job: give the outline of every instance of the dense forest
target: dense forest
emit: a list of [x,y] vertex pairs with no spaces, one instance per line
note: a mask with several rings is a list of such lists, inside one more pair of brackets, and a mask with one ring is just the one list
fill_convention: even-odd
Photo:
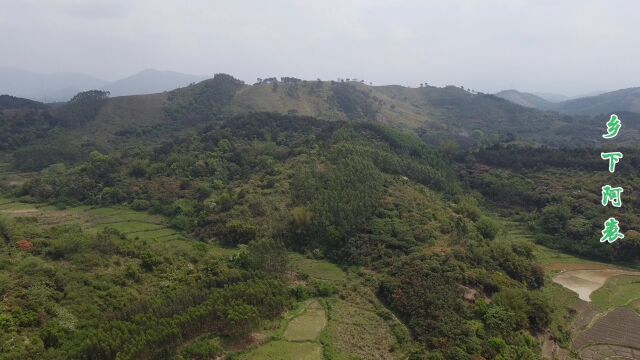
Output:
[[[294,285],[286,279],[286,248],[347,266],[365,266],[379,274],[371,277],[371,288],[407,324],[421,346],[413,355],[456,360],[474,355],[502,359],[538,359],[539,347],[532,335],[546,328],[551,308],[538,290],[544,283],[544,272],[535,264],[530,243],[494,241],[500,225],[480,211],[481,194],[469,192],[457,178],[457,164],[413,136],[370,123],[333,122],[296,116],[258,113],[216,119],[196,128],[192,133],[152,146],[132,147],[106,154],[95,151],[77,165],[53,165],[12,191],[23,200],[52,203],[60,209],[81,205],[100,207],[119,205],[168,217],[171,228],[196,236],[201,242],[181,251],[143,245],[107,228],[93,235],[71,227],[42,228],[9,220],[3,222],[5,269],[13,274],[3,289],[14,311],[4,318],[5,339],[23,337],[31,340],[9,348],[3,358],[170,358],[179,343],[206,333],[226,337],[241,337],[305,297],[327,293],[316,284]],[[207,248],[215,244],[246,249],[230,257],[213,256]],[[106,274],[95,278],[60,270],[64,267],[92,273],[108,270]],[[147,289],[144,296],[132,297],[130,287]],[[472,300],[463,300],[464,291],[478,292]],[[30,251],[13,250],[21,240]],[[87,304],[87,298],[105,299]],[[19,283],[28,292],[16,291]]]
[[[634,263],[640,260],[640,240],[639,215],[640,199],[637,187],[640,154],[636,148],[615,149],[624,153],[624,160],[616,168],[615,174],[609,173],[607,162],[600,159],[600,150],[595,148],[557,149],[499,145],[479,152],[467,161],[466,175],[471,185],[503,211],[519,217],[539,234],[537,241],[546,246],[593,259],[611,262]],[[625,241],[617,242],[609,246],[601,246],[599,236],[604,220],[612,216],[621,219],[621,226],[625,233]],[[601,185],[612,184],[624,187],[624,209],[601,206]]]

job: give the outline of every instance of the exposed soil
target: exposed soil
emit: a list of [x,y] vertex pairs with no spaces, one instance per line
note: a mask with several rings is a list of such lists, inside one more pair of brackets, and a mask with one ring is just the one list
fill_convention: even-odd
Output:
[[541,352],[544,359],[565,360],[569,357],[569,351],[560,347],[560,345],[554,340],[552,335],[548,332],[547,332],[537,337],[541,344]]

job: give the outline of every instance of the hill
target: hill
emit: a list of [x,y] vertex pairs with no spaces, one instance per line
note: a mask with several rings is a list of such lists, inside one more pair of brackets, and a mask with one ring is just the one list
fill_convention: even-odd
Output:
[[16,97],[8,95],[0,95],[0,109],[40,109],[45,107],[45,105],[39,102],[27,99],[21,98]]
[[[399,86],[371,86],[356,82],[306,81],[292,78],[268,79],[253,85],[248,85],[228,75],[219,74],[210,79],[165,93],[107,98],[106,94],[96,91],[78,94],[86,101],[75,102],[35,112],[5,113],[9,125],[4,132],[10,143],[23,149],[15,154],[29,154],[20,158],[19,164],[45,165],[51,156],[47,143],[57,143],[56,148],[69,147],[68,153],[78,153],[77,149],[86,156],[92,149],[107,152],[127,144],[156,142],[178,133],[189,132],[221,117],[263,112],[304,116],[333,121],[368,122],[382,124],[398,130],[412,132],[433,146],[449,146],[453,144],[462,149],[479,149],[498,142],[519,142],[535,145],[574,147],[604,144],[601,119],[582,116],[570,116],[523,107],[493,95],[473,93],[451,85],[443,88],[428,86],[414,88]],[[640,138],[640,122],[628,121],[624,132],[619,138],[620,144],[630,144]],[[30,124],[39,124],[36,134],[30,130]],[[631,119],[636,118],[631,113],[624,118]],[[31,142],[39,139],[37,144]]]
[[[147,146],[139,141],[135,147],[121,147],[107,155],[95,152],[75,166],[55,166],[34,175],[22,184],[3,184],[3,188],[33,205],[3,201],[0,224],[0,257],[5,305],[13,310],[1,317],[7,329],[0,337],[14,346],[1,349],[15,358],[169,359],[182,352],[186,358],[209,358],[240,351],[259,332],[276,328],[283,313],[309,301],[319,301],[316,316],[306,311],[260,351],[273,352],[280,358],[300,340],[322,338],[307,345],[340,358],[407,358],[408,352],[418,358],[518,358],[521,353],[534,360],[540,349],[532,335],[547,327],[551,308],[539,290],[546,281],[532,254],[530,244],[495,240],[500,225],[480,211],[477,195],[467,192],[451,161],[413,136],[375,123],[336,121],[261,112],[234,116],[219,115],[195,131]],[[349,283],[335,281],[343,277],[339,268],[325,277],[306,276],[287,264],[287,250],[307,254],[306,263],[328,260],[349,270]],[[230,99],[225,91],[246,86],[224,76],[208,84],[207,104],[224,109]],[[381,348],[371,339],[373,355],[361,339],[380,338],[387,347]],[[337,311],[351,318],[324,318]],[[355,341],[344,341],[358,329]],[[327,334],[321,335],[323,322],[327,322]],[[47,201],[57,207],[36,205]],[[205,342],[192,350],[192,343]]]
[[565,101],[571,98],[565,95],[561,94],[560,94],[541,92],[533,92],[532,94],[545,100],[549,102],[555,103]]
[[[397,86],[370,86],[358,82],[308,81],[286,78],[281,81],[238,86],[233,94],[229,93],[228,98],[220,111],[228,113],[245,113],[253,111],[262,111],[309,116],[331,120],[372,121],[384,124],[394,128],[414,131],[430,144],[439,144],[451,139],[467,149],[507,138],[520,139],[528,142],[554,146],[567,145],[571,146],[600,141],[597,135],[599,124],[590,119],[574,118],[523,107],[492,95],[473,93],[454,86],[440,87],[427,86],[416,88]],[[182,98],[182,104],[189,93],[205,97],[213,82],[205,81],[182,91],[175,92],[169,98]],[[198,111],[201,119],[214,114],[192,109],[189,111]],[[580,128],[576,129],[575,122],[580,122]]]
[[596,96],[585,97],[566,101],[554,106],[554,110],[573,115],[603,115],[619,112],[629,112],[640,113],[640,87],[636,87],[604,93]]
[[497,96],[512,102],[516,104],[531,108],[543,110],[549,109],[553,106],[551,102],[547,100],[540,96],[529,93],[525,93],[514,90],[505,90],[495,94]]
[[153,69],[146,69],[136,74],[113,82],[101,88],[103,90],[109,91],[112,96],[141,95],[146,94],[158,93],[171,90],[204,80],[208,77],[204,76],[191,75],[170,71],[160,71]]
[[[569,319],[548,302],[545,271],[539,266],[533,241],[577,254],[616,261],[639,261],[637,240],[604,247],[593,237],[609,211],[599,205],[593,189],[611,175],[592,149],[556,149],[536,145],[588,145],[600,137],[602,123],[587,117],[573,117],[526,108],[493,95],[476,94],[457,87],[368,86],[357,82],[321,82],[286,78],[250,85],[220,73],[213,78],[166,93],[108,98],[106,91],[79,93],[61,107],[0,110],[0,145],[14,169],[3,163],[0,191],[10,199],[0,201],[0,276],[7,312],[0,319],[2,343],[17,345],[0,349],[14,358],[59,359],[63,358],[128,359],[209,358],[227,355],[263,359],[271,354],[321,352],[328,357],[466,359],[539,359],[541,349],[535,336],[550,330],[558,341],[570,341]],[[291,251],[328,271],[304,272],[287,262]],[[628,124],[619,142],[633,143],[639,136],[632,113],[621,114]],[[638,181],[633,153],[630,160],[625,188]],[[639,222],[631,200],[623,224]],[[524,227],[505,230],[504,220]],[[519,231],[537,231],[530,239]]]

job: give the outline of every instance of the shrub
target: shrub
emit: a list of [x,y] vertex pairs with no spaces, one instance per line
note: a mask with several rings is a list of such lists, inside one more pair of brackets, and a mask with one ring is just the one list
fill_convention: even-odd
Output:
[[182,351],[182,355],[190,359],[199,360],[203,360],[212,359],[216,358],[223,353],[223,348],[221,343],[218,338],[205,338],[203,339],[199,339],[194,342],[188,346]]
[[134,210],[140,211],[147,210],[151,207],[151,203],[147,200],[136,199],[131,203],[130,207]]
[[248,222],[240,220],[232,220],[227,222],[224,228],[223,238],[223,242],[234,245],[241,244],[246,244],[255,239],[257,232],[256,227]]
[[481,217],[479,221],[475,224],[478,231],[482,237],[489,240],[493,240],[497,235],[500,230],[499,224],[493,220],[487,217]]

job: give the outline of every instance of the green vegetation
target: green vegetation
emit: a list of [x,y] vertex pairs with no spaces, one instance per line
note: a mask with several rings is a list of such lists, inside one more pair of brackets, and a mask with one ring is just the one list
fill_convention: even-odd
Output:
[[607,310],[618,307],[626,306],[631,304],[640,298],[640,277],[636,276],[631,276],[622,275],[610,278],[603,287],[595,291],[591,296],[594,304],[601,310]]
[[283,338],[289,341],[312,341],[318,338],[322,330],[326,324],[326,317],[325,312],[320,302],[314,301],[306,308],[304,313],[291,320],[283,335]]
[[[261,317],[275,317],[291,300],[284,284],[276,278],[256,275],[216,246],[186,240],[166,242],[145,235],[145,231],[126,234],[108,227],[101,231],[101,222],[159,221],[152,216],[119,209],[72,209],[68,211],[44,210],[36,214],[23,204],[9,203],[1,210],[13,217],[2,220],[2,231],[4,235],[0,274],[2,280],[3,312],[2,359],[45,358],[113,358],[117,352],[123,358],[159,358],[168,356],[179,343],[204,332],[230,336],[236,336],[250,331]],[[222,351],[215,340],[197,340],[183,351],[192,358]],[[48,225],[49,216],[77,216],[75,225]],[[210,329],[211,319],[215,318],[216,329]],[[233,304],[225,302],[226,296],[234,299]],[[252,249],[247,249],[247,257],[252,257]]]
[[320,345],[316,343],[306,342],[300,342],[300,343],[285,341],[273,341],[265,345],[246,355],[241,357],[241,359],[254,360],[318,360],[322,359],[322,350]]
[[[0,294],[4,299],[0,314],[0,359],[205,359],[219,357],[263,359],[541,359],[541,349],[536,337],[548,330],[565,346],[571,342],[570,326],[577,297],[549,281],[551,272],[573,265],[603,266],[599,261],[633,264],[640,261],[640,233],[635,186],[637,149],[625,149],[616,184],[625,187],[624,213],[598,206],[598,188],[612,177],[592,149],[559,149],[527,146],[522,143],[574,146],[601,135],[594,119],[580,119],[523,108],[498,98],[453,87],[370,87],[358,82],[310,82],[293,78],[265,79],[251,86],[222,73],[210,80],[162,95],[109,99],[104,92],[84,92],[62,107],[0,110],[1,160],[13,166],[0,188],[7,198],[0,201]],[[636,303],[637,283],[619,276],[593,295],[595,304],[602,309]],[[596,237],[603,220],[610,215],[620,216],[626,239],[603,247]],[[636,137],[632,124],[628,143]]]
[[[532,247],[523,241],[495,240],[502,227],[480,210],[479,194],[469,194],[457,179],[455,165],[414,136],[369,123],[330,122],[311,118],[260,113],[232,117],[198,114],[198,121],[205,121],[195,132],[147,147],[126,148],[107,154],[95,151],[76,166],[52,166],[13,190],[26,201],[45,201],[60,207],[96,206],[95,216],[103,218],[67,241],[34,243],[45,261],[61,266],[104,253],[121,258],[123,276],[145,288],[134,300],[121,298],[92,313],[115,314],[114,321],[104,322],[97,315],[49,343],[42,338],[46,323],[37,323],[30,336],[39,338],[44,345],[37,349],[43,357],[78,356],[92,352],[95,358],[167,358],[178,352],[194,357],[219,351],[215,338],[228,338],[222,344],[249,337],[298,301],[314,297],[327,297],[324,310],[312,308],[290,321],[280,336],[254,351],[269,354],[292,341],[312,340],[325,357],[357,356],[390,358],[406,355],[453,359],[481,356],[488,358],[539,358],[539,348],[532,335],[545,329],[550,321],[550,307],[539,289],[544,285],[544,273],[535,263]],[[155,213],[154,221],[139,222],[133,210],[118,215],[105,208],[116,206]],[[166,227],[197,237],[201,242],[185,240],[193,248],[173,247],[174,239]],[[345,276],[338,267],[312,259],[328,259],[343,266],[366,266],[369,272]],[[308,256],[294,258],[294,285],[287,282],[287,247]],[[371,345],[369,351],[343,337],[354,328],[366,332],[358,339]],[[125,239],[88,246],[107,234],[119,234]],[[241,248],[233,256],[224,255],[216,244]],[[342,319],[346,308],[355,311],[362,323]],[[213,82],[223,87],[230,79],[219,77]],[[133,308],[110,309],[117,304],[132,304]],[[117,274],[108,265],[98,273]],[[476,294],[469,300],[462,300],[465,292]],[[16,326],[16,337],[27,330]],[[113,222],[108,219],[119,216],[129,218]],[[106,292],[114,285],[104,279]],[[122,289],[132,289],[127,281]],[[324,311],[329,319],[324,327]]]
[[[606,165],[592,149],[555,150],[513,146],[497,146],[481,152],[477,155],[478,161],[493,168],[480,171],[475,164],[470,164],[471,184],[505,211],[513,214],[527,212],[522,221],[530,224],[537,234],[536,241],[544,246],[595,260],[630,264],[640,260],[639,204],[635,187],[639,176],[635,163],[640,154],[636,149],[623,149],[627,163],[619,166],[613,179]],[[621,226],[627,237],[608,246],[602,246],[599,237],[604,221],[611,216],[621,219]],[[623,196],[624,210],[600,206],[600,187],[609,183],[624,187],[625,191]]]

